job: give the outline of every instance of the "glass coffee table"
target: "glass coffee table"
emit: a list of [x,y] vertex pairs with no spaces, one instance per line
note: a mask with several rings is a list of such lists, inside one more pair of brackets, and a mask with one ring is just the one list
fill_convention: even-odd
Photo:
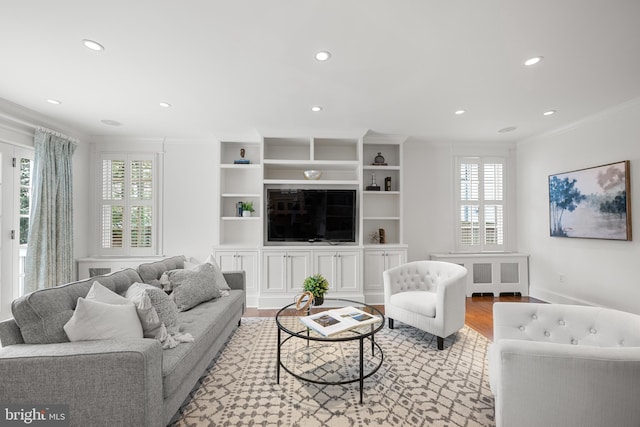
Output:
[[[280,367],[297,379],[321,385],[340,385],[359,382],[360,402],[363,403],[363,388],[364,380],[377,372],[382,364],[384,356],[381,348],[374,338],[376,333],[384,327],[384,314],[374,307],[360,302],[344,299],[326,298],[322,306],[298,310],[295,303],[289,304],[278,311],[275,318],[277,326],[277,383],[280,384]],[[344,309],[348,307],[355,308],[353,319],[367,318],[369,323],[356,326],[340,332],[326,336],[303,324],[300,318],[329,310]],[[364,350],[365,340],[371,343],[371,354]],[[366,315],[358,316],[356,312],[364,312],[376,318],[371,320]],[[343,317],[347,317],[350,310],[341,310]]]

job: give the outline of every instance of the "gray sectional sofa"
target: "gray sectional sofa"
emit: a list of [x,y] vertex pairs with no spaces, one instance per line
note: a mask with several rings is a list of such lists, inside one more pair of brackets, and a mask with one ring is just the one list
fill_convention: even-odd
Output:
[[160,342],[154,339],[140,338],[69,342],[63,327],[73,314],[78,298],[86,296],[94,281],[120,294],[124,294],[129,286],[135,282],[151,282],[159,279],[165,271],[184,267],[185,257],[179,256],[113,273],[34,292],[15,300],[12,305],[13,318],[0,323],[0,401],[4,404],[69,404],[70,423],[74,426],[164,426],[169,422],[214,357],[239,325],[246,303],[244,272],[225,272],[224,276],[231,290],[228,296],[204,302],[189,310],[177,314],[181,332],[192,334],[194,342],[182,343],[174,348],[163,350]]

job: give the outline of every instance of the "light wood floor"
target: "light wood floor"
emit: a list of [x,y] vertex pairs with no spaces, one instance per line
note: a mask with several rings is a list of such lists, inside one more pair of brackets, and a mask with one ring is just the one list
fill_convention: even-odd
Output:
[[[466,317],[465,321],[466,325],[475,330],[490,340],[493,340],[493,328],[492,309],[494,302],[502,301],[517,302],[531,302],[542,303],[542,301],[530,297],[514,296],[502,296],[495,298],[492,296],[475,296],[466,298]],[[243,316],[248,317],[274,317],[278,311],[277,309],[264,309],[248,308]],[[375,306],[383,312],[384,312],[384,306]]]

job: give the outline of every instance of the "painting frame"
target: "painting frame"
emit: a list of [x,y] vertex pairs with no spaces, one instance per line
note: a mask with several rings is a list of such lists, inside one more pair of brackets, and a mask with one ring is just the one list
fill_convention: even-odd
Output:
[[559,237],[632,241],[631,213],[630,160],[625,160],[597,166],[554,174],[548,176],[549,214],[549,229],[550,237]]

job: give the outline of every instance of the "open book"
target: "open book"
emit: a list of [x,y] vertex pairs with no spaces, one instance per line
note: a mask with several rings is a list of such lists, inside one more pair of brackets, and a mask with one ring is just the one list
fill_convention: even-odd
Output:
[[326,337],[357,327],[374,323],[380,321],[380,317],[365,312],[359,309],[350,306],[344,308],[327,310],[322,312],[300,318],[300,321],[307,327],[316,331]]

